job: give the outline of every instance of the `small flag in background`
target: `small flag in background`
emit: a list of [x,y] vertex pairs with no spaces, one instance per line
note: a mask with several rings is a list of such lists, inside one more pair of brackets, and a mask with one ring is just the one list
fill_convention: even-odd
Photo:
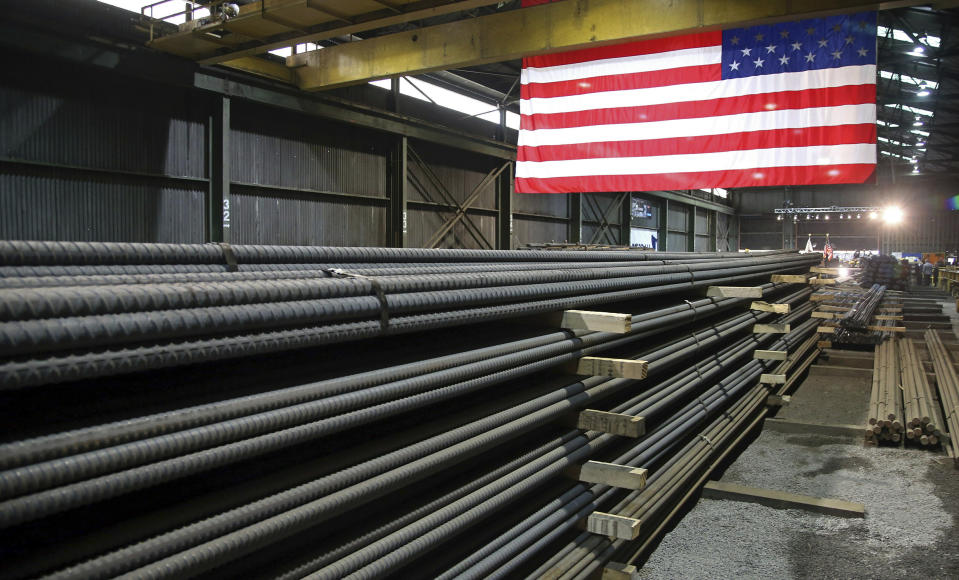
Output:
[[833,248],[829,240],[828,235],[825,243],[823,252],[827,261],[832,260],[833,256]]
[[541,193],[656,190],[864,182],[872,176],[876,162],[876,12],[863,13],[687,35],[525,58],[522,72],[521,115],[516,174],[516,192]]
[[804,251],[808,253],[810,253],[814,251],[813,243],[812,243],[811,239],[811,235],[807,237],[807,243]]

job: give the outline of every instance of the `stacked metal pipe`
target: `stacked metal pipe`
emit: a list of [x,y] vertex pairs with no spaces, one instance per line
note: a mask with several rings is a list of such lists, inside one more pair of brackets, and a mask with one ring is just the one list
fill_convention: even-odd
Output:
[[904,404],[903,408],[907,440],[926,446],[936,446],[940,441],[944,424],[938,403],[933,395],[933,391],[927,379],[924,367],[916,352],[912,339],[905,338],[899,341],[901,360],[900,368]]
[[865,431],[865,442],[874,445],[882,441],[898,443],[902,440],[904,423],[902,391],[900,387],[900,361],[898,353],[898,341],[894,338],[884,341],[875,347],[873,376],[867,427]]
[[927,329],[924,334],[925,343],[929,351],[929,355],[933,363],[933,369],[940,401],[945,414],[945,425],[947,426],[951,443],[951,454],[954,460],[959,449],[959,377],[956,372],[950,355],[943,344],[939,334],[933,329]]
[[[460,553],[452,549],[437,558],[436,547],[470,530],[462,549],[474,553],[528,514],[514,507],[529,491],[564,487],[561,470],[623,443],[611,436],[559,428],[567,413],[590,406],[646,413],[652,424],[674,426],[652,432],[639,443],[661,461],[699,424],[743,392],[740,381],[758,371],[757,360],[735,368],[744,348],[772,341],[773,336],[751,335],[751,325],[774,315],[743,310],[749,300],[696,298],[682,293],[708,285],[754,281],[768,298],[799,303],[809,290],[785,294],[789,285],[760,283],[768,274],[808,268],[810,260],[792,253],[764,256],[598,252],[507,252],[0,242],[0,390],[2,419],[12,427],[0,442],[0,545],[7,546],[3,567],[8,577],[102,578],[125,574],[135,577],[237,576],[371,575],[455,564]],[[599,304],[633,307],[632,330],[626,335],[511,324],[520,316]],[[638,394],[633,379],[567,378],[554,370],[585,355],[625,351],[648,360],[655,387]],[[524,562],[545,556],[527,546]],[[504,524],[476,530],[489,517]],[[690,407],[694,398],[705,400],[705,411]]]

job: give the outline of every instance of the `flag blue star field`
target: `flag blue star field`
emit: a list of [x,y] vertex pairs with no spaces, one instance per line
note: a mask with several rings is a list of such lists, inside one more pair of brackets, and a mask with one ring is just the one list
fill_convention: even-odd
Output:
[[525,58],[522,74],[521,117],[516,174],[516,192],[527,193],[630,191],[866,182],[874,174],[876,163],[876,12],[867,12],[831,17],[687,35]]

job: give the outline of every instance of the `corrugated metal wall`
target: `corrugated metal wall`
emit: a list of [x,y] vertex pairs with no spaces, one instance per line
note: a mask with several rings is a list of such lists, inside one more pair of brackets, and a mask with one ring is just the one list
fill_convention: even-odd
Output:
[[0,89],[0,237],[10,239],[62,239],[116,241],[203,241],[203,195],[206,185],[204,110],[194,105],[186,92],[175,88],[112,82],[103,74],[92,73],[72,82],[50,70],[42,76],[14,65],[4,71],[4,84]]

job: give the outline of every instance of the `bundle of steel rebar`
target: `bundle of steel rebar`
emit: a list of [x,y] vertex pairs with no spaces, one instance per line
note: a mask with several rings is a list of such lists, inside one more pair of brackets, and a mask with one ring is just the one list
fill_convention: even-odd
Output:
[[959,449],[959,380],[950,355],[943,344],[939,334],[933,329],[927,329],[924,334],[925,343],[932,361],[936,384],[940,402],[945,414],[944,418],[951,444],[951,453],[954,460]]
[[875,310],[883,297],[886,287],[878,284],[873,284],[869,290],[865,292],[846,314],[840,319],[840,326],[849,330],[864,331],[869,324]]
[[925,446],[937,446],[942,436],[942,430],[945,426],[939,407],[927,378],[925,370],[917,355],[912,339],[905,338],[899,341],[901,361],[901,373],[903,396],[903,417],[906,422],[905,440]]
[[872,387],[870,399],[870,406],[865,434],[866,444],[875,444],[882,441],[898,443],[902,440],[904,425],[902,390],[900,386],[900,378],[898,344],[895,337],[882,342],[875,347]]
[[[403,573],[403,566],[436,567],[505,538],[506,522],[528,517],[515,503],[533,490],[546,501],[560,501],[563,470],[593,457],[630,453],[661,462],[711,416],[737,400],[765,363],[744,360],[758,345],[792,343],[810,328],[785,336],[754,334],[751,327],[776,315],[746,310],[749,299],[698,298],[682,293],[712,284],[754,280],[811,265],[793,253],[771,257],[625,252],[496,252],[98,244],[0,243],[0,341],[10,347],[0,367],[0,416],[11,429],[0,441],[0,544],[13,547],[2,566],[9,577],[105,578],[115,576],[180,578],[200,574],[258,577]],[[533,313],[610,302],[635,309],[627,333],[579,331],[507,323]],[[568,414],[588,407],[643,414],[653,429],[639,440],[559,427]],[[626,378],[568,377],[555,372],[565,364],[604,352],[647,361],[651,386]],[[758,283],[764,299],[794,304],[785,321],[799,322],[810,314],[809,289]],[[436,550],[454,536],[463,540],[438,559]],[[480,526],[495,515],[504,526]]]

